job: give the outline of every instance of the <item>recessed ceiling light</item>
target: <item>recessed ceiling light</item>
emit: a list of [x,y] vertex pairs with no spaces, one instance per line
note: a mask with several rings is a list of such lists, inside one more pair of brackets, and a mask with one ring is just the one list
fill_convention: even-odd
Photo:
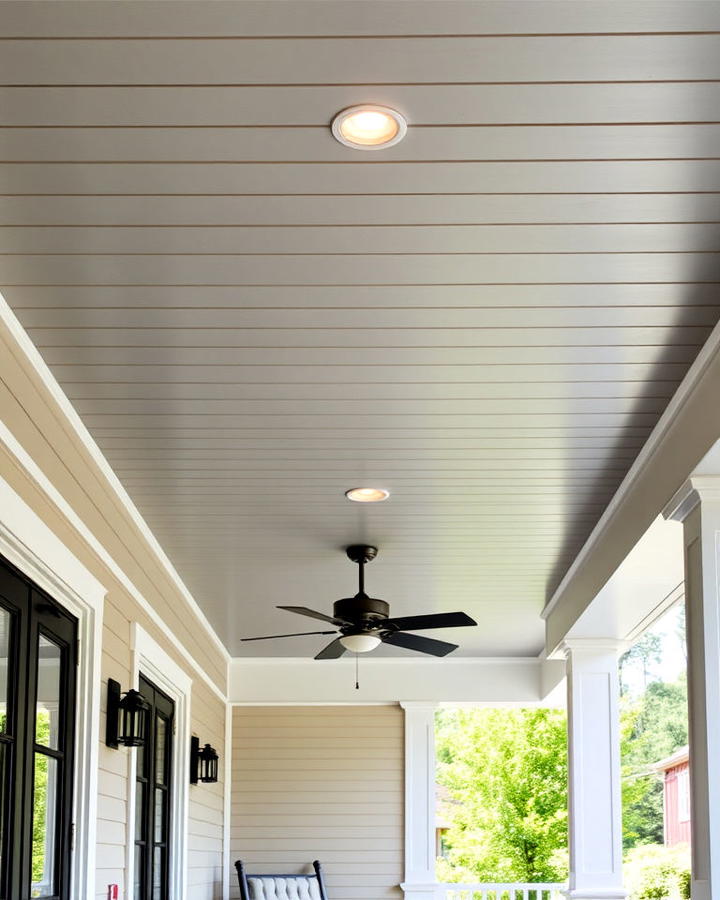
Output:
[[407,123],[404,117],[397,111],[387,107],[374,105],[360,105],[347,108],[336,115],[332,123],[332,133],[339,142],[351,148],[369,150],[386,148],[398,143],[406,135]]
[[378,502],[386,500],[389,496],[389,491],[378,488],[362,487],[351,489],[345,492],[345,496],[350,500],[357,502],[368,503]]

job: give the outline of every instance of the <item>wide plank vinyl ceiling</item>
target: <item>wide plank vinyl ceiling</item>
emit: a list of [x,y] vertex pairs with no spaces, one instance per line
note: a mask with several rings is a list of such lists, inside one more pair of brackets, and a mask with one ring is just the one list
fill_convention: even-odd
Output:
[[[369,541],[382,551],[367,573],[369,591],[391,602],[393,614],[465,609],[482,627],[441,635],[461,642],[462,655],[525,655],[543,647],[541,609],[601,513],[718,318],[720,206],[720,2],[493,2],[482,0],[270,0],[266,2],[54,2],[0,2],[0,288],[185,581],[233,654],[310,656],[328,639],[310,638],[242,645],[241,636],[303,630],[303,621],[273,608],[283,602],[329,610],[333,600],[354,593],[355,572],[341,552],[348,542]],[[384,103],[405,113],[410,124],[406,140],[385,151],[361,152],[336,144],[327,127],[337,110],[361,102]],[[364,483],[391,489],[388,503],[357,508],[342,491]]]

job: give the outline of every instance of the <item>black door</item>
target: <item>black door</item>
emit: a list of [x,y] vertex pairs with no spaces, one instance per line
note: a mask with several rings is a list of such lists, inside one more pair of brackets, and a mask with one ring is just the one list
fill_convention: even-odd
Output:
[[32,897],[68,900],[70,893],[70,868],[72,837],[72,801],[76,682],[77,621],[51,598],[0,557],[0,900],[25,900]]
[[134,900],[169,900],[169,849],[170,845],[171,781],[174,721],[174,702],[141,674],[139,690],[150,706],[145,743],[137,752],[135,811],[135,855]]

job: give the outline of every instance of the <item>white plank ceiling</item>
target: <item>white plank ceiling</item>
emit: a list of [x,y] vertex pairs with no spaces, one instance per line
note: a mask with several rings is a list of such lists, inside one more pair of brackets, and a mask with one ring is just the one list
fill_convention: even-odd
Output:
[[[233,654],[312,656],[326,639],[311,638],[241,645],[242,636],[304,629],[303,621],[273,607],[287,602],[329,610],[333,600],[354,592],[355,574],[340,548],[358,540],[379,544],[381,555],[367,572],[370,592],[391,602],[393,614],[465,609],[482,627],[443,635],[460,640],[462,655],[524,655],[542,649],[541,607],[598,518],[720,314],[720,2],[493,2],[489,0],[305,0],[75,3],[0,2],[0,287],[200,604]],[[411,123],[405,140],[387,151],[356,152],[333,141],[327,125],[338,109],[361,102],[385,103],[402,111]],[[352,505],[342,491],[365,483],[389,488],[393,497],[376,507]]]

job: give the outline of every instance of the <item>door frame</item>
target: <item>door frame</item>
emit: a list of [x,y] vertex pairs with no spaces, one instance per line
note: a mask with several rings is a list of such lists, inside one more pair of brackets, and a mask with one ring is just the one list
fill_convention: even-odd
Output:
[[78,620],[78,656],[76,698],[77,717],[75,727],[72,820],[74,824],[74,844],[71,863],[71,897],[75,900],[84,900],[95,895],[97,827],[97,806],[100,732],[102,624],[106,589],[60,540],[4,479],[0,478],[0,554]]
[[[138,690],[140,673],[168,695],[175,705],[175,730],[172,759],[170,817],[169,895],[173,900],[186,900],[188,881],[187,849],[188,841],[190,718],[192,679],[138,622],[132,622],[131,629],[132,686]],[[134,842],[128,834],[126,865],[126,891],[129,898],[134,880]],[[131,751],[128,755],[128,782],[134,786],[136,771],[136,753]],[[128,797],[128,823],[135,823],[135,791],[130,789]]]

